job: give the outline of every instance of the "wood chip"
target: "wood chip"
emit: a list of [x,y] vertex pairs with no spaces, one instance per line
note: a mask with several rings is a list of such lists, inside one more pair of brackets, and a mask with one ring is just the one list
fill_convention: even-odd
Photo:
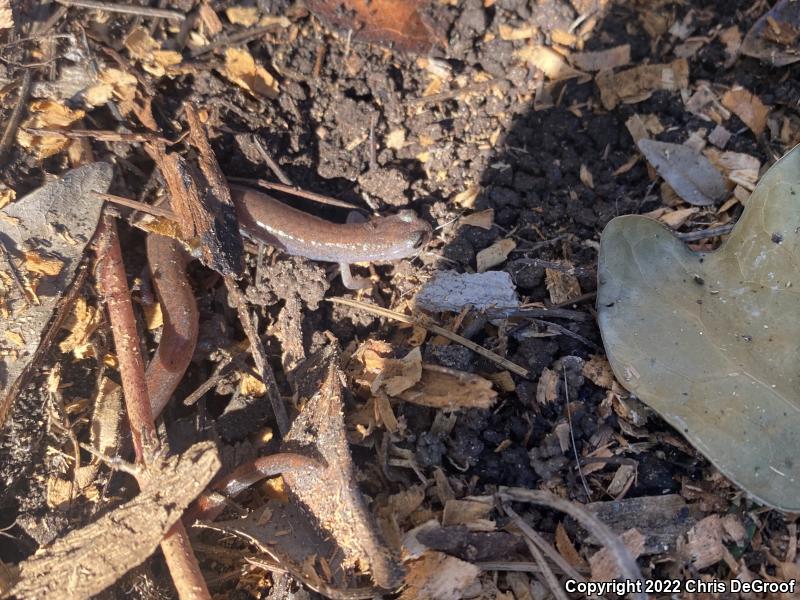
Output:
[[496,307],[519,307],[519,300],[514,283],[509,273],[502,271],[491,271],[475,274],[463,274],[452,271],[439,271],[434,278],[425,284],[415,298],[415,305],[423,310],[435,312],[447,311],[458,312],[468,305],[480,310]]
[[[545,278],[546,286],[550,295],[550,299],[553,304],[561,304],[566,303],[575,298],[579,297],[582,293],[578,279],[573,275],[568,274],[560,270],[545,268]],[[565,266],[570,267],[573,266],[565,262]]]
[[513,239],[505,238],[498,241],[486,248],[478,252],[476,256],[476,267],[478,272],[482,273],[506,261],[507,257],[516,247],[516,243]]
[[[621,576],[621,572],[618,565],[618,562],[613,555],[607,548],[603,548],[588,559],[591,567],[591,576],[593,581],[610,581]],[[621,534],[621,540],[634,559],[638,558],[643,552],[645,543],[645,537],[636,529],[630,529]]]
[[480,229],[490,230],[494,223],[494,209],[490,208],[485,210],[470,214],[459,219],[459,226],[467,225],[482,228]]
[[648,98],[657,90],[676,91],[688,87],[689,69],[687,59],[677,59],[671,63],[665,64],[642,65],[616,73],[612,71],[603,71],[598,74],[595,79],[601,94],[601,100],[604,107],[608,110],[615,108],[619,103],[633,103],[640,102]]
[[419,598],[435,598],[439,600],[459,600],[463,597],[463,593],[478,577],[480,570],[477,566],[440,552],[428,551],[420,558],[407,563],[408,572],[405,579],[405,588],[400,596],[400,600],[415,600]]
[[497,399],[497,392],[493,390],[491,381],[478,375],[435,365],[427,365],[423,366],[423,374],[420,382],[411,388],[401,393],[399,397],[408,402],[420,405],[449,410],[473,408],[490,408]]
[[539,45],[529,45],[515,52],[515,56],[522,60],[530,63],[542,71],[546,77],[552,80],[558,81],[575,78],[579,78],[587,82],[589,78],[587,74],[568,65],[563,56],[551,48]]
[[97,594],[112,584],[128,571],[143,562],[155,551],[168,529],[179,519],[186,508],[209,483],[220,467],[220,463],[214,442],[202,442],[193,446],[181,455],[169,457],[161,464],[151,467],[150,476],[140,493],[133,499],[97,519],[92,524],[64,535],[29,559],[20,564],[20,579],[11,593],[25,600],[56,598],[68,599],[84,599]]
[[279,96],[279,88],[277,80],[262,66],[257,64],[249,52],[241,48],[229,47],[225,53],[225,63],[222,74],[234,83],[256,97],[263,96],[267,98],[274,99]]
[[768,117],[770,110],[769,106],[764,105],[760,98],[742,87],[738,86],[726,92],[723,96],[721,101],[724,106],[739,117],[751,130],[756,135],[760,135],[766,127]]
[[605,50],[592,52],[581,52],[571,54],[570,59],[573,65],[583,71],[594,72],[612,69],[625,66],[629,64],[631,59],[630,54],[630,46],[628,43]]

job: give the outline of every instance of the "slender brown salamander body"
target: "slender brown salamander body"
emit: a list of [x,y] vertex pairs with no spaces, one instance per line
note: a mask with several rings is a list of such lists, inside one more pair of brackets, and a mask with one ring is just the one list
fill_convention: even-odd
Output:
[[[349,265],[358,262],[393,260],[416,255],[432,236],[431,226],[408,209],[387,217],[375,217],[365,222],[341,224],[328,221],[294,208],[257,191],[237,186],[230,186],[241,229],[246,235],[291,254],[315,260],[340,263],[343,284],[350,289],[365,287],[365,282],[357,280],[350,274]],[[177,241],[151,233],[147,240],[147,252],[155,286],[164,317],[164,328],[161,341],[146,372],[149,396],[155,418],[160,414],[177,387],[191,359],[197,341],[198,317],[196,302],[185,272],[189,258]]]
[[160,341],[155,353],[146,370],[148,394],[154,419],[160,415],[180,382],[192,358],[198,337],[199,321],[198,311],[192,288],[186,275],[186,266],[191,259],[177,240],[150,233],[146,241],[147,257],[155,290],[162,308],[163,320],[163,329]]
[[364,222],[340,224],[325,220],[287,205],[267,195],[254,190],[237,186],[231,186],[231,193],[241,228],[249,237],[273,246],[289,254],[301,256],[314,260],[340,263],[343,282],[350,290],[365,287],[363,283],[355,282],[350,274],[349,265],[353,263],[401,259],[416,255],[432,236],[432,228],[427,222],[417,217],[413,211],[405,210],[387,217],[374,217]]

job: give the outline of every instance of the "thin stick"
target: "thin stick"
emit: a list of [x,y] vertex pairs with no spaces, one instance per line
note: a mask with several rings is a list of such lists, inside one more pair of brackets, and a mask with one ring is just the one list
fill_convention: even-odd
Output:
[[220,47],[224,47],[236,45],[245,42],[269,32],[277,28],[277,23],[271,24],[246,30],[236,34],[215,40],[211,43],[195,50],[191,51],[191,57],[196,58],[207,53],[215,50]]
[[505,79],[494,79],[467,85],[460,88],[449,91],[422,97],[414,98],[406,102],[406,104],[423,104],[439,102],[449,100],[457,97],[463,94],[480,92],[506,81]]
[[33,135],[40,136],[58,136],[71,139],[87,138],[99,141],[133,143],[158,142],[170,145],[176,143],[153,133],[128,133],[105,130],[72,130],[37,128],[29,128],[27,127],[23,129]]
[[252,137],[254,144],[268,166],[279,180],[285,185],[294,187],[292,180],[288,177],[282,169],[267,152],[256,135],[254,134]]
[[142,202],[111,194],[95,192],[91,193],[99,199],[130,208],[156,216],[163,217],[174,221],[178,218],[173,211],[159,207],[153,206]]
[[115,13],[129,14],[146,17],[157,18],[162,18],[172,20],[182,21],[187,18],[184,14],[173,10],[133,5],[117,4],[95,0],[55,0],[59,3],[68,6],[100,10]]
[[577,450],[572,421],[571,414],[569,391],[566,369],[562,362],[562,371],[565,390],[566,406],[571,442],[575,458],[578,471],[588,500],[592,501],[592,495],[589,487],[582,470],[580,458]]
[[703,230],[684,233],[677,233],[676,236],[684,242],[692,242],[727,234],[731,232],[735,226],[735,222],[710,228]]
[[505,511],[512,519],[515,524],[523,531],[526,544],[534,559],[539,566],[551,592],[557,600],[568,600],[559,581],[555,576],[553,572],[542,553],[533,541],[532,536],[528,535],[530,533],[536,534],[507,504],[503,506]]
[[[618,536],[611,531],[608,526],[587,510],[579,505],[571,502],[544,490],[532,490],[521,488],[503,487],[499,489],[497,496],[502,501],[511,501],[528,502],[547,506],[568,514],[578,521],[588,530],[595,535],[598,541],[610,551],[616,560],[623,577],[635,581],[644,581],[640,569],[628,550]],[[632,597],[642,600],[647,600],[647,595],[643,593],[636,593]]]
[[266,360],[264,347],[258,335],[255,325],[247,308],[246,300],[232,277],[226,276],[224,279],[229,296],[236,306],[240,322],[249,341],[254,362],[263,382],[267,388],[267,392],[280,434],[283,438],[289,432],[289,420],[286,408],[280,396],[279,389],[272,369]]
[[6,157],[16,138],[16,133],[23,114],[31,86],[32,78],[32,71],[29,69],[24,72],[16,104],[9,118],[5,129],[2,138],[0,138],[0,166],[4,166],[6,161]]
[[434,333],[438,334],[466,347],[474,352],[483,356],[512,372],[525,378],[529,377],[529,371],[509,360],[477,344],[434,323],[430,318],[410,317],[403,314],[366,303],[339,297],[334,297],[327,300],[331,302],[348,306],[369,312],[404,323],[423,327]]
[[[157,451],[157,434],[148,395],[141,349],[115,221],[106,215],[100,229],[101,245],[98,264],[98,282],[107,305],[117,356],[128,416],[138,463],[143,463]],[[210,600],[209,593],[182,522],[178,520],[170,529],[161,542],[161,547],[172,578],[181,600]]]
[[229,181],[246,183],[258,185],[265,188],[280,191],[324,204],[345,208],[356,210],[361,210],[361,208],[351,203],[313,192],[303,190],[294,186],[271,182],[261,179],[257,179],[234,177],[227,177]]

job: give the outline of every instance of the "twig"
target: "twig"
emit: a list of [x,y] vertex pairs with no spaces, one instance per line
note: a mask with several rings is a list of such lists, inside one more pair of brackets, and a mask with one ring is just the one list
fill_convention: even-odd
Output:
[[217,39],[207,45],[192,51],[190,57],[195,58],[213,51],[221,47],[237,45],[258,37],[279,27],[277,23],[271,24],[246,30],[236,34]]
[[154,142],[160,142],[169,145],[176,143],[163,137],[152,133],[130,133],[102,130],[70,130],[38,128],[29,128],[27,127],[23,129],[33,135],[40,136],[58,136],[71,139],[86,138],[92,139],[98,141],[135,143]]
[[229,296],[236,306],[241,324],[250,344],[254,362],[263,382],[267,388],[267,392],[279,431],[283,438],[289,430],[289,420],[286,408],[281,398],[274,374],[266,359],[264,348],[247,307],[246,301],[234,279],[227,275],[224,279]]
[[186,17],[184,13],[168,9],[154,8],[129,4],[117,4],[109,2],[104,2],[100,0],[55,0],[59,3],[68,6],[101,10],[114,13],[130,14],[139,16],[155,18],[162,18],[172,20],[183,21]]
[[271,182],[262,179],[258,179],[234,177],[227,177],[228,181],[245,183],[258,185],[268,189],[272,189],[328,205],[355,210],[361,210],[361,208],[351,203],[313,192],[303,190],[294,186]]
[[403,314],[366,303],[339,297],[334,297],[327,300],[331,302],[348,306],[401,322],[422,327],[462,345],[498,364],[504,368],[527,379],[529,375],[528,370],[505,358],[455,333],[436,324],[429,317],[410,317]]
[[253,142],[259,153],[278,179],[285,185],[294,187],[292,180],[288,177],[282,169],[266,151],[258,137],[253,133],[252,138]]
[[16,104],[9,118],[5,129],[2,138],[0,138],[0,167],[4,166],[6,162],[6,157],[16,138],[16,133],[23,114],[31,86],[32,78],[32,70],[26,70],[23,75]]
[[536,534],[508,505],[504,505],[504,510],[512,519],[515,524],[523,531],[526,544],[534,559],[541,569],[541,572],[549,587],[551,592],[557,600],[568,600],[566,595],[542,553],[533,541],[533,536],[527,534]]
[[562,363],[562,371],[564,383],[566,406],[571,442],[578,472],[588,499],[591,501],[592,497],[590,489],[583,473],[574,435],[574,430],[571,416],[571,412],[569,392],[568,381],[565,367]]
[[40,303],[35,295],[31,294],[31,290],[30,285],[23,281],[23,276],[16,267],[10,257],[4,243],[0,239],[0,258],[2,258],[8,267],[8,272],[13,282],[28,306]]
[[[115,221],[106,215],[100,229],[101,245],[98,264],[98,282],[107,305],[117,356],[128,416],[138,463],[144,462],[156,451],[157,435],[147,391],[143,360]],[[196,558],[192,552],[187,533],[180,519],[170,529],[160,544],[172,578],[181,600],[211,600]],[[144,484],[140,479],[140,488]]]
[[129,199],[124,197],[106,193],[92,192],[93,195],[99,199],[130,208],[156,216],[163,217],[174,221],[178,218],[173,211],[141,202],[136,200]]
[[735,222],[715,227],[708,228],[704,230],[682,233],[677,233],[676,236],[684,242],[693,242],[730,233],[735,228]]
[[[499,489],[497,496],[502,501],[509,501],[528,502],[547,506],[563,512],[571,516],[578,521],[597,538],[599,542],[609,550],[614,557],[619,567],[623,577],[632,581],[643,581],[641,571],[628,550],[618,536],[611,531],[608,527],[594,515],[579,505],[542,490],[532,490],[521,488],[503,487]],[[643,593],[637,593],[632,596],[640,600],[647,600],[647,595]]]
[[595,343],[579,334],[574,332],[567,328],[555,323],[539,319],[530,319],[535,323],[541,326],[549,328],[557,333],[570,337],[576,340],[590,348],[597,351],[600,348]]
[[536,307],[495,307],[486,309],[483,313],[491,319],[502,318],[518,318],[543,319],[554,318],[571,320],[576,321],[585,321],[591,319],[590,315],[584,312],[562,308],[558,304],[557,306],[540,308]]
[[499,84],[508,80],[501,79],[493,79],[463,86],[463,87],[445,92],[411,99],[406,103],[411,105],[418,104],[423,104],[439,102],[449,100],[457,97],[463,94],[470,93],[480,92]]

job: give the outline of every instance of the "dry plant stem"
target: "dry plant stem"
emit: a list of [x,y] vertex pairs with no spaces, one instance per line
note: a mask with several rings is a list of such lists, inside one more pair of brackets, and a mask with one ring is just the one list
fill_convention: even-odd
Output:
[[13,144],[16,137],[16,133],[24,111],[28,96],[30,92],[32,80],[32,71],[28,69],[24,72],[16,105],[9,118],[5,129],[2,138],[0,138],[0,167],[5,164],[7,155]]
[[234,177],[227,177],[229,181],[248,184],[278,191],[304,198],[324,204],[334,206],[355,210],[359,210],[362,208],[351,203],[320,194],[300,189],[291,185],[287,185],[280,183],[270,182],[263,179],[257,179]]
[[100,200],[109,202],[126,207],[155,216],[162,217],[175,221],[177,217],[173,211],[159,207],[150,205],[142,202],[111,194],[95,192],[91,193]]
[[[529,535],[525,535],[525,540],[526,544],[534,559],[541,569],[541,572],[549,587],[551,592],[557,600],[568,600],[564,592],[560,583],[553,572],[542,553]],[[528,529],[530,529],[524,522],[507,504],[504,509],[507,514],[512,517],[513,521],[525,532],[525,529],[521,525]]]
[[[108,309],[130,425],[138,462],[142,463],[152,448],[144,446],[143,437],[150,445],[158,438],[151,410],[144,373],[144,364],[140,349],[138,336],[115,220],[105,216],[101,228],[101,238],[106,242],[101,250],[97,276]],[[189,544],[187,532],[179,520],[170,530],[161,543],[162,550],[179,597],[183,600],[198,600],[211,599],[198,564]]]
[[182,21],[187,17],[183,14],[172,10],[133,5],[117,4],[113,2],[106,2],[95,0],[56,0],[62,5],[101,10],[108,12],[128,14],[154,18],[161,18]]
[[267,392],[279,431],[283,438],[289,430],[289,418],[279,392],[273,371],[266,360],[264,348],[247,307],[246,301],[233,278],[226,275],[224,279],[229,296],[236,306],[243,329],[249,341],[255,365],[263,381],[267,388]]
[[[641,572],[636,562],[619,537],[612,532],[602,521],[579,505],[548,492],[541,490],[531,490],[519,488],[500,487],[497,496],[502,502],[515,501],[545,505],[568,514],[578,521],[595,536],[599,543],[606,547],[615,558],[623,577],[632,581],[644,581]],[[643,593],[636,593],[633,597],[642,600],[647,600],[647,595]]]
[[365,303],[339,297],[327,299],[331,302],[348,306],[366,311],[404,323],[423,327],[436,334],[440,335],[460,344],[498,364],[510,371],[525,378],[529,376],[528,370],[473,342],[434,323],[428,318],[410,317],[400,313]]

